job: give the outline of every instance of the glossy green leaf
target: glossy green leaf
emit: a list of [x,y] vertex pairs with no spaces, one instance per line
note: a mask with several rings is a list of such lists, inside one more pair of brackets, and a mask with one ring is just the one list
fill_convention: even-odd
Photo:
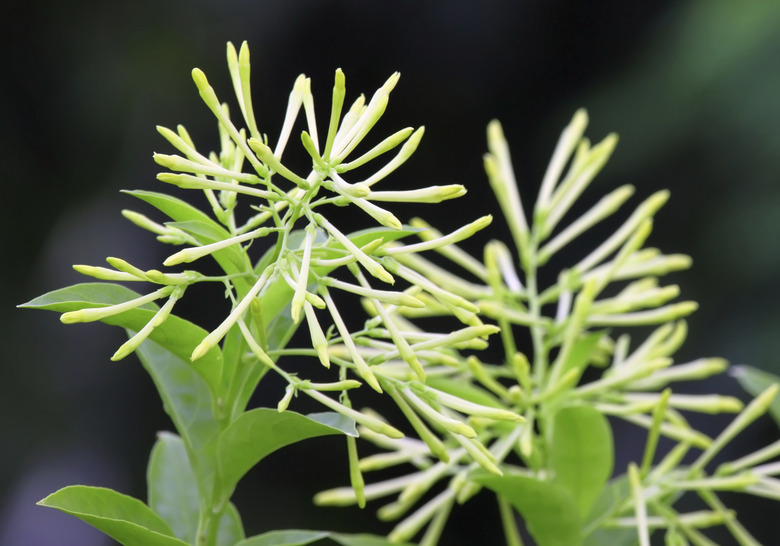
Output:
[[[780,377],[776,375],[750,366],[742,365],[730,367],[730,374],[735,377],[742,387],[753,396],[757,396],[773,385],[780,382]],[[776,396],[770,405],[769,412],[776,423],[780,426],[780,396]]]
[[264,533],[240,542],[234,546],[303,546],[327,539],[342,546],[412,546],[408,543],[389,542],[386,538],[364,534],[354,534],[334,533],[326,531],[296,530],[279,530]]
[[[220,349],[216,346],[198,360],[190,363],[190,354],[208,333],[196,325],[172,314],[159,326],[153,330],[148,339],[161,345],[185,362],[201,376],[215,393],[220,393],[223,360]],[[97,282],[77,284],[47,293],[19,307],[65,312],[83,309],[104,307],[125,302],[141,296],[136,292],[118,284]],[[101,322],[122,327],[136,333],[150,321],[158,307],[151,303],[146,305],[105,318]]]
[[348,534],[334,533],[329,537],[335,542],[343,546],[412,546],[410,543],[404,543],[392,542],[383,537],[365,534]]
[[237,509],[232,503],[229,503],[220,520],[218,532],[218,546],[233,546],[245,537],[242,521]]
[[562,409],[555,414],[550,450],[550,455],[556,483],[566,487],[572,494],[576,501],[582,516],[587,515],[592,505],[611,476],[613,465],[613,441],[611,429],[606,417],[590,406],[575,406]]
[[200,506],[197,480],[190,464],[184,442],[179,436],[168,432],[161,432],[151,452],[147,470],[148,503],[150,508],[160,516],[170,527],[176,537],[188,543],[193,543],[197,532]]
[[238,415],[246,409],[247,405],[259,382],[270,369],[270,368],[255,358],[243,358],[249,351],[248,345],[242,334],[238,325],[234,325],[228,332],[223,341],[224,370],[223,375],[223,387],[225,394],[225,411],[228,422],[232,422]]
[[567,372],[572,369],[579,369],[581,374],[590,362],[594,351],[598,343],[604,336],[605,332],[594,332],[582,336],[575,341],[566,361],[560,371],[560,378]]
[[304,440],[321,436],[340,434],[357,435],[353,422],[346,420],[342,417],[335,417],[329,413],[314,414],[307,416],[289,411],[279,412],[274,409],[260,408],[242,414],[220,434],[217,447],[217,467],[223,499],[229,498],[236,484],[248,471],[265,457],[283,447]]
[[84,486],[70,486],[55,492],[39,502],[39,505],[55,508],[79,518],[110,536],[124,546],[187,546],[187,544],[174,536],[172,531],[163,520],[141,501],[109,489]]
[[303,546],[320,540],[329,537],[330,533],[326,531],[288,530],[279,530],[265,533],[243,540],[234,546]]
[[472,475],[475,481],[504,496],[523,517],[528,530],[535,540],[538,546],[576,546],[581,544],[581,519],[576,500],[569,490],[559,484],[542,481],[517,473],[506,472],[502,477],[480,471]]
[[[146,202],[158,209],[176,222],[189,222],[196,223],[201,226],[201,231],[207,230],[213,237],[200,239],[203,234],[193,233],[198,240],[204,244],[229,238],[230,234],[220,225],[200,210],[182,200],[172,196],[155,192],[136,190],[134,191],[124,191]],[[213,257],[227,274],[240,273],[248,270],[250,264],[244,261],[236,247],[229,247],[213,253]],[[236,277],[233,281],[240,293],[245,293],[252,286],[249,280]]]
[[216,451],[216,443],[219,432],[219,426],[212,412],[211,397],[208,388],[188,363],[156,343],[147,339],[136,351],[140,360],[153,380],[161,397],[165,410],[171,418],[178,432],[200,462],[201,470],[197,477],[202,491],[210,491],[213,486]]
[[613,516],[622,515],[618,511],[632,495],[630,485],[625,474],[609,482],[607,486],[603,488],[599,496],[593,504],[583,528],[586,533],[582,546],[601,546],[605,545],[616,546],[633,546],[638,543],[638,534],[634,528],[605,528],[601,527],[606,520]]
[[[150,507],[169,525],[175,536],[193,545],[197,532],[200,508],[200,498],[197,478],[192,469],[183,440],[173,433],[161,432],[152,450],[147,471],[147,482]],[[218,546],[231,546],[244,537],[242,521],[235,507],[229,503],[219,522],[218,539]]]

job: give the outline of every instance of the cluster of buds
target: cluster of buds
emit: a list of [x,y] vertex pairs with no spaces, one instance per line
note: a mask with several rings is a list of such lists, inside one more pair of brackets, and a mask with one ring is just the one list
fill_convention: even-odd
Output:
[[[171,170],[157,175],[160,182],[203,192],[211,208],[211,216],[174,197],[152,192],[130,192],[171,218],[163,225],[133,210],[122,213],[133,223],[157,235],[160,242],[186,246],[163,261],[167,268],[212,256],[226,274],[208,277],[193,271],[174,273],[143,271],[119,259],[108,259],[114,269],[77,265],[77,271],[103,280],[152,282],[163,286],[148,294],[117,305],[64,313],[64,323],[97,320],[164,299],[154,317],[114,354],[115,361],[128,355],[163,323],[188,286],[196,282],[222,282],[233,305],[228,315],[191,350],[193,363],[219,347],[232,332],[242,336],[245,357],[280,374],[289,383],[276,408],[283,412],[300,391],[357,422],[363,429],[388,441],[401,441],[403,433],[377,416],[352,409],[347,392],[365,383],[376,391],[389,393],[433,454],[447,464],[468,458],[499,474],[495,455],[483,445],[477,430],[485,422],[520,422],[522,416],[431,387],[426,380],[440,368],[458,362],[458,349],[481,349],[499,328],[479,320],[477,305],[408,265],[422,252],[448,247],[487,227],[493,218],[485,215],[448,234],[439,233],[420,242],[402,243],[402,239],[424,230],[422,225],[405,226],[384,203],[435,203],[465,195],[464,187],[456,184],[401,191],[376,189],[379,183],[404,163],[416,149],[425,129],[404,128],[357,156],[355,151],[384,112],[399,75],[394,73],[368,101],[361,95],[344,114],[345,74],[336,70],[329,121],[324,141],[320,139],[309,78],[302,75],[294,82],[280,134],[274,147],[258,128],[251,102],[249,51],[245,42],[238,51],[228,43],[228,66],[245,128],[238,128],[201,70],[195,69],[192,76],[202,98],[219,122],[221,152],[202,155],[184,127],[157,129],[179,154],[154,154],[155,162]],[[279,359],[287,355],[315,357],[326,369],[335,364],[339,371],[338,381],[318,384],[285,371]],[[379,225],[350,235],[343,232],[328,217],[328,206],[352,205]],[[464,327],[443,333],[421,330],[403,318],[404,314],[429,309],[456,317]],[[301,144],[311,159],[310,171],[299,174],[284,164],[283,154],[302,111],[307,129],[300,133]],[[333,290],[360,297],[371,315],[361,330],[351,330],[334,300]],[[304,320],[312,342],[308,348],[286,348],[287,339]],[[392,157],[366,177],[350,180],[353,171],[392,153]],[[260,239],[270,241],[260,261],[252,262],[247,250]],[[241,224],[236,213],[239,195],[255,212]],[[357,496],[362,496],[360,469],[353,463],[353,482]],[[449,451],[429,426],[460,446]],[[349,439],[350,461],[357,461],[354,439]],[[214,392],[214,398],[225,406],[226,392]],[[326,394],[338,391],[338,401]]]
[[[686,337],[687,329],[683,318],[697,309],[694,301],[673,302],[680,292],[678,286],[659,286],[658,277],[690,266],[690,258],[643,247],[652,229],[652,218],[669,197],[665,190],[650,196],[603,242],[558,275],[556,283],[542,288],[538,271],[564,247],[597,224],[615,214],[635,190],[625,185],[611,192],[563,228],[561,222],[608,159],[618,140],[613,134],[594,146],[584,136],[588,115],[580,109],[562,133],[541,186],[531,221],[527,219],[518,190],[506,141],[498,121],[490,123],[484,166],[509,228],[514,249],[500,240],[487,243],[481,262],[454,244],[434,248],[454,266],[447,269],[420,255],[398,253],[396,270],[406,271],[406,278],[425,278],[450,296],[442,299],[432,290],[420,298],[425,306],[394,309],[392,318],[406,331],[413,331],[415,318],[454,314],[465,321],[494,322],[500,329],[505,361],[491,365],[474,356],[463,357],[453,352],[428,372],[435,394],[459,395],[494,411],[486,421],[487,413],[470,413],[469,422],[483,447],[481,466],[500,474],[502,468],[522,468],[528,475],[545,481],[555,478],[550,466],[549,436],[556,413],[563,408],[588,405],[605,416],[620,418],[648,430],[648,444],[642,468],[630,469],[631,485],[655,492],[654,503],[673,502],[670,488],[679,493],[677,465],[691,447],[704,450],[694,470],[685,472],[685,484],[704,492],[719,488],[721,478],[703,478],[704,465],[723,444],[720,438],[715,441],[691,426],[681,412],[733,413],[742,411],[742,402],[730,396],[673,394],[670,386],[676,382],[703,379],[726,370],[727,362],[709,357],[673,366],[673,356]],[[378,511],[379,518],[390,520],[406,515],[389,535],[396,540],[408,540],[427,526],[420,544],[435,545],[454,502],[463,503],[481,487],[470,478],[479,458],[461,437],[431,438],[430,430],[417,428],[421,441],[407,439],[390,441],[370,433],[363,435],[388,452],[363,458],[358,465],[365,471],[410,463],[415,469],[404,476],[366,485],[366,498],[397,497]],[[321,492],[315,499],[322,504],[349,504],[359,500],[349,488]],[[651,473],[650,468],[659,435],[675,440],[679,446]],[[733,488],[767,487],[772,479],[745,481],[738,471],[754,460],[721,470],[736,475]],[[390,393],[406,413],[413,409],[421,393],[409,388]],[[422,246],[445,237],[422,220],[414,220]],[[520,327],[529,330],[534,355],[529,359],[520,349],[513,333]],[[738,430],[766,408],[767,400],[751,405],[735,421]],[[628,327],[657,326],[644,341],[633,347]],[[447,482],[443,490],[408,515],[415,503],[441,481]],[[499,414],[524,417],[522,427],[496,420]],[[600,377],[584,382],[583,375],[588,366],[603,369]],[[714,524],[710,513],[706,521],[684,523],[689,528]],[[777,453],[776,445],[756,458],[759,463]],[[437,431],[449,431],[446,417],[437,419]],[[720,524],[727,518],[712,505]],[[389,244],[384,253],[395,254],[396,248]],[[632,507],[631,498],[622,507]],[[503,524],[513,526],[510,517]]]

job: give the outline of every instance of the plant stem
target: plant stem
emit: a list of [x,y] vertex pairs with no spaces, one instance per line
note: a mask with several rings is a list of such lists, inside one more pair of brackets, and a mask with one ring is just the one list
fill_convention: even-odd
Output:
[[513,510],[511,505],[503,495],[497,495],[497,499],[504,533],[506,540],[507,546],[523,546],[523,542],[518,529],[517,526]]

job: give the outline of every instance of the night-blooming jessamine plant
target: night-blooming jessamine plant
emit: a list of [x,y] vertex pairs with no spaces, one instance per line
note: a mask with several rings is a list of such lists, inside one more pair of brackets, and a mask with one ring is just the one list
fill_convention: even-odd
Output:
[[[367,103],[362,95],[345,110],[345,75],[336,71],[327,129],[319,131],[309,79],[301,75],[293,86],[279,137],[273,142],[260,131],[252,108],[248,48],[228,46],[228,65],[243,125],[240,129],[199,69],[192,76],[203,100],[218,120],[221,151],[201,154],[184,128],[158,130],[178,154],[154,154],[155,161],[167,169],[158,180],[205,195],[206,212],[177,197],[151,191],[129,191],[168,219],[160,223],[136,211],[122,211],[127,220],[155,234],[160,242],[185,247],[166,258],[161,269],[143,270],[119,258],[107,257],[108,267],[77,265],[75,270],[104,282],[80,284],[48,293],[23,306],[59,311],[63,323],[100,321],[125,328],[130,338],[111,357],[117,361],[135,352],[152,378],[178,434],[161,432],[149,458],[147,503],[107,489],[71,485],[40,502],[77,516],[128,546],[294,546],[326,539],[347,546],[377,546],[419,539],[427,546],[439,543],[451,510],[486,487],[495,492],[508,546],[522,545],[516,513],[539,545],[648,544],[652,530],[664,528],[668,544],[712,544],[699,529],[724,524],[740,544],[756,544],[715,493],[726,488],[780,499],[779,467],[764,463],[780,452],[776,445],[709,472],[708,465],[723,446],[767,408],[778,387],[769,387],[745,408],[733,397],[674,394],[674,382],[705,378],[727,368],[721,359],[705,359],[673,366],[673,355],[687,334],[683,318],[696,308],[692,302],[673,303],[679,288],[660,285],[657,277],[689,266],[689,258],[644,247],[654,215],[667,199],[666,191],[650,196],[596,248],[553,276],[541,272],[563,247],[612,214],[634,193],[630,185],[616,189],[568,224],[575,203],[608,159],[617,141],[613,135],[593,147],[584,137],[587,115],[581,110],[563,132],[529,219],[519,197],[506,142],[497,121],[489,125],[485,169],[511,233],[511,243],[491,240],[478,260],[456,245],[491,224],[487,215],[445,235],[418,218],[405,225],[388,209],[393,202],[436,203],[464,195],[465,187],[454,184],[398,192],[386,187],[386,178],[411,157],[424,131],[405,128],[369,147],[364,142],[385,109],[399,74],[392,75]],[[245,538],[240,516],[229,500],[240,479],[265,456],[289,444],[323,435],[346,437],[350,487],[321,492],[314,498],[319,504],[364,504],[371,499],[393,497],[378,513],[383,520],[401,520],[387,538],[322,531],[279,530]],[[230,309],[210,333],[172,312],[190,286],[205,282],[223,285]],[[609,417],[625,420],[648,430],[644,456],[613,480],[613,442]],[[349,393],[365,384],[393,401],[399,411],[393,422],[368,409],[354,410]],[[690,426],[682,413],[742,412],[713,440]],[[270,370],[284,379],[286,390],[260,408],[246,409],[259,383]],[[283,156],[300,116],[306,128],[299,136],[311,166],[301,173]],[[345,209],[364,216],[374,227],[344,234],[337,220]],[[393,479],[364,484],[365,472],[408,464],[412,470]],[[706,510],[678,513],[673,504],[687,491],[699,493]],[[301,392],[331,411],[307,415],[292,411]],[[343,310],[343,296],[358,296],[368,318],[356,321]],[[497,363],[478,356],[491,340],[501,343],[504,356]],[[186,264],[214,259],[222,273],[206,275]],[[357,436],[381,447],[381,452],[359,458]],[[309,344],[289,347],[293,334],[305,321]],[[656,462],[656,446],[662,434],[676,445]],[[628,332],[634,325],[656,328],[637,344]],[[454,330],[432,331],[430,317],[445,317]],[[690,465],[680,466],[685,454],[702,450]],[[145,285],[142,295],[124,286]]]
[[[667,544],[715,544],[700,530],[723,524],[740,545],[758,544],[716,495],[721,490],[741,491],[780,500],[779,465],[758,465],[778,455],[778,444],[709,472],[706,466],[729,441],[768,408],[779,386],[767,386],[744,410],[740,401],[730,396],[676,394],[675,382],[705,379],[728,368],[723,359],[705,358],[673,366],[673,355],[687,337],[684,317],[696,309],[695,302],[673,302],[680,292],[676,285],[661,286],[658,277],[690,266],[690,258],[644,247],[655,214],[669,197],[665,190],[648,197],[600,244],[554,275],[543,277],[542,270],[559,251],[595,225],[615,214],[635,190],[630,186],[618,187],[568,223],[562,221],[607,161],[617,142],[614,134],[593,146],[584,136],[588,115],[581,109],[562,133],[529,219],[518,192],[506,140],[499,122],[489,124],[485,169],[511,233],[510,242],[489,241],[480,261],[453,244],[435,249],[449,265],[410,253],[398,257],[399,266],[470,302],[479,309],[478,316],[501,327],[502,361],[489,363],[472,354],[426,368],[426,384],[391,393],[406,414],[426,397],[457,396],[478,404],[525,417],[523,426],[487,418],[485,413],[470,413],[469,422],[489,459],[485,461],[441,422],[433,424],[441,439],[413,420],[422,441],[388,439],[359,427],[360,435],[386,451],[360,459],[359,466],[364,472],[411,464],[411,469],[401,476],[365,485],[366,499],[391,498],[377,513],[382,520],[401,520],[388,537],[395,541],[408,540],[422,532],[421,546],[437,545],[454,503],[463,504],[485,486],[495,492],[508,546],[522,545],[515,514],[519,513],[538,545],[649,545],[652,531],[663,528]],[[648,430],[643,457],[614,476],[613,440],[609,418],[623,420]],[[405,331],[414,331],[415,319],[447,314],[452,310],[422,293],[423,308],[368,307],[369,311]],[[682,412],[742,412],[715,440],[691,427]],[[319,493],[314,500],[322,504],[346,505],[356,501],[353,489],[341,488]],[[692,491],[701,497],[703,510],[681,514],[673,508],[682,495]],[[421,219],[412,222],[423,241],[439,241],[442,235]],[[657,461],[657,445],[662,435],[676,444]],[[636,343],[630,329],[639,325],[652,330]],[[691,465],[680,466],[685,455],[699,450]],[[408,370],[397,367],[399,377],[411,378]],[[543,286],[542,277],[555,280]],[[487,473],[493,464],[500,472]],[[469,413],[453,404],[449,408]],[[384,252],[393,253],[393,243]]]
[[[348,392],[366,383],[377,392],[415,401],[407,416],[413,424],[427,418],[446,425],[487,469],[500,473],[464,417],[450,417],[447,406],[511,423],[522,422],[520,414],[474,404],[455,395],[414,396],[426,379],[425,365],[455,358],[456,348],[480,349],[499,327],[481,323],[474,304],[416,274],[401,263],[404,258],[462,240],[489,225],[491,216],[479,218],[448,235],[407,245],[397,241],[419,230],[402,224],[386,207],[394,202],[435,203],[463,195],[466,189],[456,184],[401,191],[382,189],[381,182],[408,159],[420,142],[424,129],[404,128],[362,152],[357,151],[383,112],[400,75],[394,73],[367,103],[362,94],[345,110],[345,76],[336,70],[328,126],[320,138],[309,79],[300,75],[293,87],[279,137],[273,145],[258,128],[251,102],[249,51],[245,43],[238,53],[230,43],[227,52],[229,70],[245,128],[238,128],[200,69],[192,75],[202,98],[219,122],[220,153],[201,154],[184,128],[157,130],[179,153],[154,155],[155,162],[171,170],[158,175],[159,181],[204,194],[210,207],[209,214],[163,192],[128,191],[169,218],[162,224],[134,210],[122,212],[129,221],[156,234],[160,242],[186,247],[170,255],[162,265],[168,268],[212,257],[225,274],[208,276],[195,270],[141,269],[119,258],[108,257],[108,267],[77,265],[75,270],[100,280],[151,285],[142,295],[116,283],[84,283],[46,294],[24,305],[62,312],[63,323],[100,321],[124,327],[131,337],[110,358],[120,360],[135,351],[154,380],[179,435],[161,435],[149,461],[149,506],[109,490],[79,487],[63,489],[41,502],[80,516],[125,544],[233,545],[244,538],[239,516],[229,500],[239,479],[263,457],[289,443],[324,434],[344,434],[347,440],[351,480],[359,503],[364,500],[355,444],[355,423],[392,442],[405,436],[398,428],[373,415],[352,409]],[[232,308],[215,329],[208,333],[171,312],[190,286],[205,282],[222,283]],[[399,329],[386,309],[424,308],[423,298],[438,302],[463,322],[460,328],[442,333]],[[378,310],[377,320],[354,332],[333,299],[336,290],[364,298]],[[271,404],[277,408],[247,410],[247,403],[266,372],[277,372],[287,383],[285,394]],[[311,168],[300,174],[285,165],[283,155],[301,111],[306,123],[299,142],[311,158]],[[310,357],[311,366],[332,368],[332,382],[313,382],[304,374],[285,371],[284,356]],[[347,235],[340,230],[333,207],[349,207],[378,226]],[[298,392],[312,397],[332,412],[306,416],[286,410]],[[287,348],[287,343],[303,321],[311,338],[307,347]],[[250,258],[249,247],[269,241],[260,260]],[[113,514],[91,513],[84,507],[101,505]],[[409,367],[410,375],[398,376],[397,364]]]

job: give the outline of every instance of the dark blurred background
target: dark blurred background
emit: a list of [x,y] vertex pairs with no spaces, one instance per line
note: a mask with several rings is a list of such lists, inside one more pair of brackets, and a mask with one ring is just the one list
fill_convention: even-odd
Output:
[[[118,330],[99,325],[62,327],[54,314],[17,310],[14,306],[47,291],[81,280],[70,268],[71,263],[101,264],[106,255],[122,256],[143,267],[156,267],[168,250],[123,220],[118,212],[126,207],[147,211],[119,189],[160,189],[151,151],[171,151],[153,127],[185,124],[203,151],[217,146],[215,122],[200,100],[190,78],[191,67],[202,67],[223,100],[230,100],[224,43],[250,41],[255,105],[261,130],[276,138],[291,84],[301,71],[311,76],[321,116],[328,112],[333,70],[340,66],[347,75],[348,101],[360,92],[371,93],[396,69],[403,73],[379,132],[426,124],[426,134],[416,156],[389,181],[407,187],[441,183],[466,183],[470,194],[429,219],[445,230],[497,209],[481,168],[485,126],[492,117],[503,121],[526,204],[532,201],[558,135],[577,107],[586,106],[592,120],[587,134],[595,141],[615,130],[622,138],[613,159],[594,184],[591,202],[618,185],[629,182],[638,188],[633,205],[660,188],[671,189],[672,199],[659,214],[650,243],[665,250],[693,255],[694,269],[673,276],[687,298],[701,303],[678,361],[713,355],[780,373],[780,153],[780,8],[778,1],[730,2],[667,0],[655,3],[483,0],[367,2],[351,1],[222,0],[108,2],[43,0],[4,7],[0,83],[0,153],[2,172],[0,331],[0,545],[105,545],[111,542],[79,521],[33,504],[65,484],[105,485],[144,499],[144,465],[156,431],[170,428],[152,385],[133,356],[115,365],[107,360],[123,338]],[[333,528],[349,531],[387,532],[373,517],[377,502],[366,510],[313,508],[309,500],[317,490],[347,483],[344,443],[320,440],[271,457],[252,472],[236,496],[249,534],[284,527]],[[443,545],[500,544],[500,528],[490,496],[476,497],[471,518],[457,511]],[[780,527],[777,504],[729,497],[762,544],[773,544]],[[737,456],[777,438],[777,427],[767,419],[750,428],[726,455]],[[712,381],[706,388],[743,395],[731,378]],[[185,309],[207,328],[214,318],[198,320],[209,299]],[[715,418],[702,425],[716,433],[730,418]],[[489,236],[506,237],[505,225],[497,220]]]

